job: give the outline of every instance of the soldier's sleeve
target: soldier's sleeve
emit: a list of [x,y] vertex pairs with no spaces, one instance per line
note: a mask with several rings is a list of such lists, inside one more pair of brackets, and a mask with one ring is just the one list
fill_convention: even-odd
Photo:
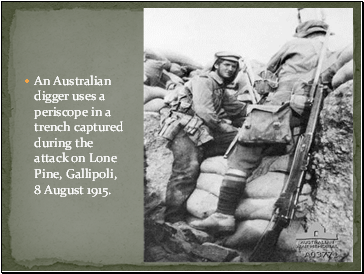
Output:
[[226,92],[225,92],[223,100],[223,108],[227,114],[228,115],[233,118],[238,118],[246,116],[246,110],[247,104],[237,100],[234,96],[229,94]]
[[213,96],[212,92],[213,88],[213,82],[207,77],[201,76],[193,80],[195,81],[191,82],[192,91],[194,111],[204,122],[210,129],[219,131],[221,126],[220,127],[221,122],[216,111],[213,104]]

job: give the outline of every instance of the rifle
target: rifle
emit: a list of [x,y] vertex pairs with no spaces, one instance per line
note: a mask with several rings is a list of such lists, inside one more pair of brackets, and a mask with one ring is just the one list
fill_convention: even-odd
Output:
[[247,68],[246,69],[246,73],[249,81],[250,87],[248,90],[249,93],[251,97],[252,101],[253,104],[257,104],[260,100],[261,99],[259,94],[255,91],[254,87],[254,83],[251,74],[252,74],[251,69],[250,62],[246,61],[245,63]]
[[311,105],[311,111],[308,120],[305,132],[299,136],[289,176],[275,205],[275,209],[271,220],[262,236],[258,242],[249,258],[249,261],[254,262],[261,262],[268,261],[273,252],[281,232],[285,228],[289,226],[290,222],[294,217],[298,200],[302,187],[303,178],[310,159],[309,149],[310,150],[324,97],[324,88],[322,84],[320,84],[320,75],[330,33],[328,29],[320,55],[318,64],[313,83],[310,90],[310,97],[307,102]]

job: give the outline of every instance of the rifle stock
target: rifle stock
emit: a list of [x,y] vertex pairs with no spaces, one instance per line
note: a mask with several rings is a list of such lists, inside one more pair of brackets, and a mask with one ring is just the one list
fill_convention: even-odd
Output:
[[277,216],[273,215],[271,220],[262,236],[259,240],[252,253],[249,258],[250,263],[251,262],[264,262],[268,261],[271,256],[272,252],[272,250],[274,250],[280,234],[286,225],[286,224],[282,218],[281,221],[279,221],[275,220]]

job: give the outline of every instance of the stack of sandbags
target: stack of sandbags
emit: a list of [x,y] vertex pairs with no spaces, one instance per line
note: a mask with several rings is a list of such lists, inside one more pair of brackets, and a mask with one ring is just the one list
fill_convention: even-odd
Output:
[[166,50],[162,51],[147,49],[144,52],[144,111],[155,112],[159,112],[164,105],[164,101],[163,100],[170,91],[184,86],[184,82],[189,80],[188,75],[201,67],[201,66],[188,57],[172,52]]
[[[241,246],[253,248],[264,232],[273,214],[274,209],[274,205],[278,198],[285,182],[289,174],[275,171],[270,171],[247,184],[241,201],[234,216],[241,221],[237,223],[237,227],[234,234],[227,238],[225,245],[229,247],[237,247]],[[282,249],[289,250],[296,250],[296,244],[295,237],[297,233],[303,233],[303,228],[300,224],[300,219],[292,220],[288,229],[283,230],[278,241],[277,246]],[[298,217],[303,217],[307,208],[313,204],[311,197],[311,187],[306,183],[302,190],[299,200]]]
[[[257,172],[250,177],[242,194],[242,198],[235,213],[235,217],[237,221],[237,228],[234,234],[228,238],[225,243],[226,246],[236,248],[242,245],[248,246],[250,245],[254,246],[261,236],[268,224],[272,216],[275,202],[277,201],[288,175],[291,159],[290,155],[282,155],[284,156],[267,157],[262,161],[262,165],[257,168]],[[225,173],[227,169],[227,160],[220,156],[205,159],[201,166],[201,173],[198,179],[196,188],[190,197],[187,202],[187,208],[191,215],[200,219],[205,218],[212,214],[216,210],[217,206],[220,187]],[[302,228],[297,224],[292,221],[292,227],[281,235],[279,246],[285,249],[294,249],[295,231]],[[310,198],[311,189],[308,184],[304,186],[300,200],[312,206],[312,201]]]
[[197,181],[196,188],[189,198],[187,202],[187,210],[194,216],[202,219],[207,217],[216,211],[219,193],[223,177],[227,169],[227,160],[220,156],[210,157],[203,161],[200,167],[200,175]]
[[[236,211],[236,219],[264,219],[269,220],[272,214],[273,206],[281,191],[284,183],[287,177],[286,173],[279,171],[286,171],[290,158],[286,156],[275,157],[273,161],[263,161],[264,165],[270,164],[262,171],[261,167],[256,168],[260,173],[251,175],[255,179],[248,181],[242,195],[242,198]],[[194,216],[200,218],[204,218],[208,216],[216,210],[217,203],[220,189],[224,175],[227,169],[227,160],[220,156],[208,158],[202,162],[200,169],[200,175],[197,181],[196,189],[187,201],[187,210]]]

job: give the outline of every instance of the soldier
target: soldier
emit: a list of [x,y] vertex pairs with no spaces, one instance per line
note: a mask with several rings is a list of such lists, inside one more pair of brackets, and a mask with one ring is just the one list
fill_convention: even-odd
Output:
[[[303,109],[305,108],[305,103],[298,99],[307,99],[307,89],[304,84],[313,79],[318,60],[323,43],[323,39],[328,29],[328,25],[321,21],[308,21],[298,25],[295,36],[297,38],[285,44],[280,51],[275,54],[269,62],[267,66],[268,71],[276,74],[279,78],[279,84],[278,88],[268,94],[262,101],[263,106],[280,106],[290,103],[291,108],[293,109],[290,120],[290,126],[293,131],[299,131],[302,120]],[[235,229],[235,221],[234,214],[239,201],[247,179],[258,166],[264,156],[276,154],[282,155],[290,152],[289,148],[294,149],[294,145],[271,144],[254,143],[249,144],[238,142],[234,147],[228,158],[228,168],[221,186],[218,204],[216,212],[204,220],[194,221],[190,223],[192,227],[203,230],[209,230],[221,232],[233,232]],[[332,73],[327,71],[323,73],[323,81],[327,80],[332,77]],[[327,58],[331,53],[327,52]],[[272,90],[271,86],[266,90]]]
[[[171,175],[167,187],[165,221],[173,223],[184,220],[187,212],[186,207],[186,201],[195,188],[201,163],[204,157],[218,155],[223,155],[229,145],[234,138],[238,130],[232,123],[245,116],[245,110],[246,104],[240,102],[234,97],[225,92],[226,86],[234,80],[239,70],[239,64],[240,56],[230,52],[218,52],[215,56],[215,62],[209,71],[195,77],[186,83],[177,100],[171,104],[171,110],[165,109],[161,111],[162,117],[167,111],[168,117],[163,120],[160,134],[170,140],[168,146],[173,153],[174,158]],[[234,125],[242,126],[239,123]]]

